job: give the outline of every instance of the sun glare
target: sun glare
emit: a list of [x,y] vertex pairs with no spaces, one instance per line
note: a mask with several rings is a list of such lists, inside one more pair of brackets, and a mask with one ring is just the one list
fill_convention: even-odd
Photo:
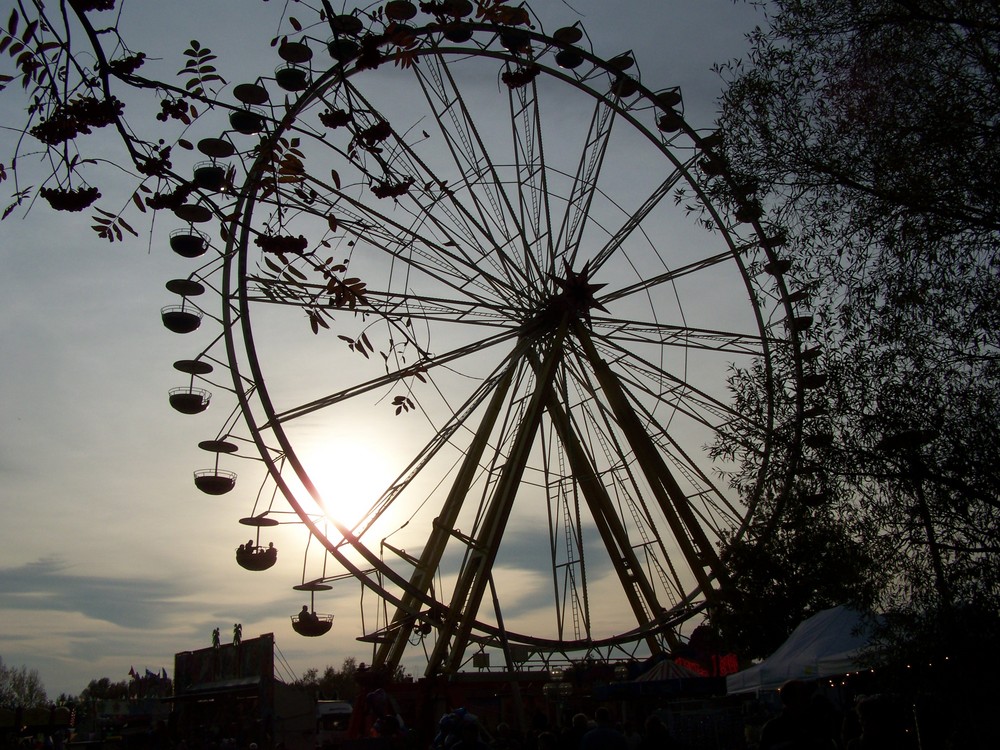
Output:
[[323,501],[327,518],[333,522],[348,526],[353,526],[395,478],[390,452],[385,443],[374,438],[355,434],[348,438],[329,439],[306,452],[304,459],[310,476]]

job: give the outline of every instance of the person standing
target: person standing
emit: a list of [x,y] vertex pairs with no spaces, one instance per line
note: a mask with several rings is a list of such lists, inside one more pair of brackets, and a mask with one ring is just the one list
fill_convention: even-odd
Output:
[[580,746],[580,750],[628,750],[628,743],[625,735],[613,725],[609,710],[603,706],[596,709],[595,716],[597,726],[584,734]]

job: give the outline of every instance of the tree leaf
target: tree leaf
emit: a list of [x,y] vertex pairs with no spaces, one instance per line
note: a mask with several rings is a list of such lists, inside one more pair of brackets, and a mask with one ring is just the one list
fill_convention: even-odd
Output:
[[35,32],[38,26],[38,20],[32,20],[26,27],[21,37],[22,42],[26,43],[31,39]]
[[137,237],[139,236],[137,232],[121,217],[118,218],[118,224],[125,229],[134,236]]

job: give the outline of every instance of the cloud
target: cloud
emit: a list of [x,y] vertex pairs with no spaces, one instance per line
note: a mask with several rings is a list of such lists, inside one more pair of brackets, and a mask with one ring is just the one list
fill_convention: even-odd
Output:
[[157,626],[165,604],[182,592],[177,584],[167,579],[87,576],[73,575],[71,563],[54,555],[17,567],[0,569],[0,610],[41,610],[67,613],[75,612],[125,628],[144,628]]

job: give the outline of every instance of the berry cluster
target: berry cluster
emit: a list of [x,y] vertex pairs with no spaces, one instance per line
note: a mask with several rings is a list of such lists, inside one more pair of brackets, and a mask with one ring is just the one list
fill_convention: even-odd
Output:
[[51,146],[73,139],[79,134],[90,134],[93,127],[100,128],[112,123],[123,112],[124,104],[115,97],[103,100],[90,96],[73,99],[66,104],[58,106],[51,116],[34,127],[29,132],[44,143]]
[[181,121],[185,124],[190,124],[190,118],[188,114],[188,103],[182,99],[165,99],[160,102],[161,112],[156,115],[156,119],[160,121],[165,122],[170,119],[176,119]]
[[74,189],[54,188],[43,188],[39,191],[42,198],[48,201],[54,210],[76,212],[81,211],[89,206],[102,195],[96,187],[90,187]]
[[156,193],[149,197],[145,198],[145,202],[148,207],[154,210],[166,209],[173,210],[184,204],[194,188],[191,184],[182,184],[176,188],[173,192],[167,193]]
[[147,157],[146,160],[136,165],[136,169],[141,173],[150,176],[158,176],[163,174],[172,167],[170,160],[171,151],[170,147],[164,147],[158,153],[157,157]]
[[290,253],[300,255],[305,251],[308,245],[307,239],[301,235],[297,237],[277,235],[258,235],[253,242],[265,252],[280,254]]
[[351,116],[348,112],[338,109],[328,110],[319,113],[318,118],[323,125],[332,129],[348,125],[351,121]]
[[357,138],[366,146],[370,147],[389,138],[393,132],[391,126],[386,120],[380,120],[373,125],[358,132]]
[[411,176],[397,183],[383,182],[379,182],[371,187],[375,196],[379,198],[395,198],[404,195],[414,183],[415,179]]
[[146,56],[142,51],[137,54],[125,57],[109,62],[108,66],[113,73],[120,75],[129,75],[133,73],[144,64]]

